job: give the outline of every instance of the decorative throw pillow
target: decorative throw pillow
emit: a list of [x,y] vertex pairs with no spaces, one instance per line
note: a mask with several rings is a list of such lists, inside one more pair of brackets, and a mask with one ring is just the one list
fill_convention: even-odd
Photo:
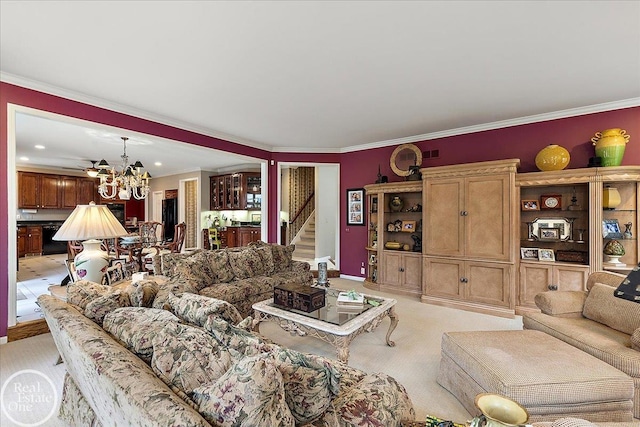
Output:
[[153,348],[153,354],[151,364],[153,370],[167,385],[175,387],[190,396],[194,389],[204,384],[212,383],[222,376],[230,367],[232,362],[229,352],[220,346],[206,331],[193,326],[174,323],[168,323],[152,338]]
[[291,263],[293,253],[295,249],[295,245],[290,245],[286,246],[275,244],[271,245],[271,247],[274,265],[274,270],[278,272],[287,270]]
[[199,411],[207,421],[216,426],[231,427],[278,426],[295,426],[295,420],[285,402],[283,380],[282,376],[276,367],[272,355],[267,353],[252,357],[244,357],[234,365],[221,377],[216,381],[210,384],[196,388],[193,393],[193,399],[199,407]]
[[240,355],[252,355],[261,352],[262,345],[267,343],[267,342],[251,332],[239,327],[235,326],[224,320],[210,315],[204,325],[204,329],[210,333],[218,342],[222,346],[231,350]]
[[320,417],[331,405],[333,397],[338,394],[340,387],[340,373],[329,363],[319,363],[303,354],[294,350],[279,347],[274,352],[276,364],[283,377],[286,403],[298,423],[309,423]]
[[239,251],[228,251],[229,263],[236,279],[239,280],[259,276],[264,274],[264,267],[261,258],[254,248],[243,248]]
[[234,279],[234,275],[233,271],[229,263],[229,258],[227,250],[215,250],[208,252],[208,257],[210,270],[214,278],[213,283],[226,283]]
[[640,305],[627,300],[614,297],[615,288],[599,283],[595,283],[587,296],[583,310],[583,316],[594,321],[604,324],[614,329],[630,335],[633,334],[636,329],[640,328]]
[[200,252],[202,250],[198,249],[190,253],[172,253],[159,255],[161,258],[161,274],[170,277],[174,276],[174,269],[177,263],[184,259],[188,258]]
[[180,297],[170,294],[167,301],[169,303],[170,309],[175,315],[187,322],[200,326],[204,326],[209,316],[213,315],[234,324],[240,323],[243,319],[235,307],[226,301],[190,293],[183,293]]
[[210,268],[209,260],[205,252],[201,252],[192,256],[179,261],[174,268],[174,272],[173,279],[177,279],[187,281],[195,285],[197,292],[213,283],[213,274]]
[[269,245],[260,245],[262,246],[257,246],[252,249],[259,255],[263,262],[264,274],[269,276],[274,273],[275,268],[273,256],[273,252]]
[[614,295],[620,298],[626,299],[635,302],[640,303],[640,264],[634,268],[622,282],[616,290]]
[[104,317],[110,312],[118,308],[130,306],[131,305],[129,295],[121,290],[116,290],[116,291],[106,294],[93,300],[87,304],[84,311],[84,315],[98,324],[102,326]]
[[129,294],[132,306],[139,307],[151,307],[154,299],[158,292],[159,286],[154,280],[142,280],[134,283],[131,283],[127,286],[125,291]]
[[85,280],[81,280],[68,285],[67,290],[67,302],[82,308],[84,310],[89,302],[106,294],[113,292],[115,290],[110,287]]
[[167,323],[178,323],[179,319],[174,315],[168,311],[160,309],[134,307],[118,308],[104,316],[103,328],[117,339],[123,346],[146,362],[150,364],[153,353],[153,347],[152,340],[157,333],[164,328]]

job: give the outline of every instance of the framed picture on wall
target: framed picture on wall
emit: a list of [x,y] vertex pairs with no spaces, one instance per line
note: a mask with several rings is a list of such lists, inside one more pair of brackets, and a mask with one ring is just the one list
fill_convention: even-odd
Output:
[[357,189],[348,189],[347,192],[346,202],[347,210],[347,225],[352,226],[365,226],[365,209],[364,188],[359,188]]

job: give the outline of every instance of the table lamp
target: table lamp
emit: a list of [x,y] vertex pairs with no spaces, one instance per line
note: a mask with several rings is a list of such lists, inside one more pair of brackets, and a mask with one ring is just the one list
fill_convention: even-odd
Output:
[[77,274],[79,278],[97,283],[101,283],[104,274],[109,265],[109,256],[107,252],[101,249],[101,239],[117,238],[128,234],[125,229],[105,205],[97,205],[93,201],[88,205],[78,205],[53,237],[54,240],[81,240],[84,250],[77,254],[74,260]]

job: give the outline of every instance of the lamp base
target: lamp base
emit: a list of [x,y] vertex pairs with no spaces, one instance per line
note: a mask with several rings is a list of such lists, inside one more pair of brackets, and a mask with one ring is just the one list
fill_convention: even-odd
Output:
[[101,249],[102,240],[93,239],[82,241],[83,251],[77,254],[74,260],[77,276],[82,280],[88,280],[100,284],[105,273],[109,265],[109,257],[107,252]]

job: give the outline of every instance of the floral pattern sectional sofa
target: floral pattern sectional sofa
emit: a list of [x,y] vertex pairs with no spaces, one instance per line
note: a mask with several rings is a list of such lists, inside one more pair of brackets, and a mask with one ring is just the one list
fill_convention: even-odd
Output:
[[273,289],[276,285],[289,284],[313,284],[313,277],[308,263],[291,260],[295,245],[268,244],[260,241],[244,247],[200,251],[190,254],[167,254],[154,256],[154,274],[168,277],[175,290],[179,292],[189,292],[227,301],[236,307],[242,316],[252,315],[252,304],[273,297]]
[[42,295],[38,300],[67,370],[58,418],[73,426],[318,426],[399,426],[402,419],[414,419],[414,409],[404,387],[387,374],[363,372],[336,361],[280,347],[249,331],[252,318],[243,318],[234,306],[224,301],[186,292],[180,295],[168,291],[162,304],[166,309],[152,308],[161,288],[152,280],[112,287],[82,281],[69,285],[67,303],[48,295]]

